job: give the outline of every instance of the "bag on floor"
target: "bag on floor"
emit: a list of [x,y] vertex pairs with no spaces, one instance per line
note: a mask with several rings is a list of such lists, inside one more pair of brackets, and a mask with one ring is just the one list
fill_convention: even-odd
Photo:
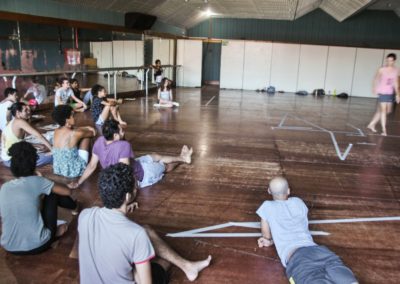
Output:
[[275,94],[276,90],[275,87],[271,86],[267,87],[269,88],[266,88],[266,92],[269,94]]
[[315,96],[321,96],[325,95],[325,91],[322,89],[315,89],[312,94]]
[[307,96],[308,94],[308,92],[303,90],[299,91],[298,91],[294,94],[302,96]]
[[343,92],[343,93],[338,94],[337,96],[338,98],[342,98],[347,99],[348,98],[348,94]]

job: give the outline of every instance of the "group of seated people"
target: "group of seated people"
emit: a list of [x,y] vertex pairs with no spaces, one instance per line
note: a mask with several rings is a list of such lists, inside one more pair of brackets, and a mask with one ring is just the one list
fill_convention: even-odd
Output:
[[[130,143],[124,139],[124,129],[126,125],[119,113],[118,102],[105,100],[106,92],[103,86],[96,85],[91,89],[93,100],[91,107],[93,122],[102,126],[102,136],[98,137],[90,151],[91,142],[97,135],[95,128],[88,126],[76,126],[74,115],[76,111],[84,111],[88,106],[70,92],[69,82],[66,78],[61,83],[60,91],[56,97],[57,103],[52,114],[53,119],[59,126],[54,132],[53,145],[29,123],[30,109],[28,105],[18,101],[16,91],[5,95],[11,103],[7,116],[8,122],[2,130],[2,148],[1,155],[4,165],[9,167],[15,179],[4,183],[0,190],[0,214],[2,222],[1,246],[7,251],[15,255],[37,254],[49,249],[52,243],[67,231],[69,224],[57,221],[57,206],[69,209],[73,215],[79,214],[78,222],[80,283],[168,283],[168,269],[172,263],[184,272],[189,281],[194,281],[202,270],[210,265],[211,256],[199,261],[189,261],[178,254],[162,240],[152,228],[138,225],[126,216],[136,208],[136,188],[142,188],[157,183],[165,174],[183,163],[191,164],[193,149],[185,145],[177,156],[151,154],[136,158]],[[274,244],[291,283],[358,283],[351,270],[345,266],[338,256],[325,247],[314,244],[308,228],[307,207],[300,198],[289,198],[290,191],[287,180],[281,176],[270,180],[268,190],[273,200],[264,202],[257,212],[261,219],[262,237],[258,239],[258,247],[268,247]],[[78,202],[71,197],[72,192],[88,179],[95,170],[99,161],[101,166],[97,187],[104,206],[88,208],[79,213]],[[36,170],[40,165],[52,163],[55,174],[74,179],[66,185],[55,183]],[[24,140],[25,133],[36,136],[51,152],[38,154],[36,148]],[[71,106],[69,98],[75,101]]]

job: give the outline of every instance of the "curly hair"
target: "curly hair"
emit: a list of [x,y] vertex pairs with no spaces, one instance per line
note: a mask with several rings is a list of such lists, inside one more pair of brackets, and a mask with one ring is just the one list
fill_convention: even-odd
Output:
[[99,176],[98,183],[99,190],[101,198],[105,207],[111,209],[116,208],[120,208],[124,202],[127,193],[132,193],[135,182],[133,175],[131,166],[127,165],[123,163],[118,163],[101,171]]
[[67,105],[59,105],[53,110],[52,115],[53,120],[61,126],[63,126],[66,124],[66,120],[71,117],[73,110],[71,106]]
[[113,140],[114,136],[114,134],[118,134],[119,132],[119,122],[113,119],[109,119],[104,122],[102,129],[102,133],[104,137],[107,141],[109,141]]
[[36,162],[38,158],[37,151],[30,143],[23,141],[14,144],[10,147],[8,151],[8,155],[11,156],[11,164],[10,168],[12,173],[15,177],[23,177],[30,176],[34,175],[36,168]]
[[91,88],[91,91],[92,95],[97,97],[99,92],[105,89],[102,85],[96,84]]

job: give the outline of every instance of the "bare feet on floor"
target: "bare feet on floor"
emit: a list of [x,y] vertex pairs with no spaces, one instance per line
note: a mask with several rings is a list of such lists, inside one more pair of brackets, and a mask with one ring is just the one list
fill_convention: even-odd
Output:
[[56,237],[60,237],[66,233],[68,229],[68,225],[69,224],[66,223],[62,224],[58,226],[57,227]]
[[193,148],[191,148],[189,149],[187,145],[184,145],[182,148],[180,157],[181,156],[185,162],[185,163],[190,164],[191,162],[191,156],[193,152]]
[[184,270],[185,274],[189,281],[193,281],[197,278],[199,273],[204,269],[209,266],[212,258],[210,254],[205,260],[200,261],[196,261],[190,262]]
[[381,135],[383,136],[387,136],[387,133],[386,132],[382,132]]
[[372,131],[372,132],[376,133],[377,132],[375,128],[370,125],[369,125],[366,127]]

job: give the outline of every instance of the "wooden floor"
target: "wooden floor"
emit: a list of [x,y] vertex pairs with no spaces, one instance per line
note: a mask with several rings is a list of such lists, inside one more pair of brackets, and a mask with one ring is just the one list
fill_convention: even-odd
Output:
[[[138,98],[123,105],[121,114],[129,124],[126,135],[137,155],[155,152],[166,154],[178,153],[183,143],[194,147],[193,164],[179,167],[154,186],[141,190],[138,198],[140,209],[129,216],[140,224],[150,224],[163,235],[234,221],[239,222],[259,221],[255,211],[268,196],[266,190],[269,179],[277,175],[285,175],[290,183],[292,195],[302,198],[310,209],[310,220],[370,217],[400,216],[400,108],[388,119],[388,138],[373,134],[365,129],[375,110],[376,100],[357,98],[343,100],[333,97],[315,98],[311,96],[302,97],[291,94],[277,94],[273,96],[247,91],[220,90],[209,87],[201,89],[176,89],[176,99],[181,105],[178,110],[153,110],[153,99]],[[330,232],[329,236],[315,236],[314,240],[334,250],[354,272],[361,283],[398,283],[400,278],[400,221],[311,224],[310,230]],[[288,283],[274,247],[258,249],[255,237],[241,238],[163,238],[185,257],[194,260],[204,258],[210,253],[213,257],[212,266],[200,274],[196,283]],[[15,257],[0,250],[0,283],[79,283],[78,261],[69,257],[76,235],[76,217],[66,237],[60,240],[56,248],[37,256]],[[90,178],[76,193],[85,207],[100,203],[96,184],[97,174]],[[171,283],[188,283],[183,273],[174,267],[171,271]],[[258,232],[258,229],[229,228],[217,232]],[[9,171],[1,166],[0,177],[2,183],[11,178]],[[86,112],[78,120],[82,125],[91,120]],[[61,211],[62,217],[71,219],[70,214]],[[345,152],[350,142],[352,146],[347,156]],[[52,169],[48,167],[43,170],[48,174]],[[337,150],[334,145],[335,140],[339,146]]]

